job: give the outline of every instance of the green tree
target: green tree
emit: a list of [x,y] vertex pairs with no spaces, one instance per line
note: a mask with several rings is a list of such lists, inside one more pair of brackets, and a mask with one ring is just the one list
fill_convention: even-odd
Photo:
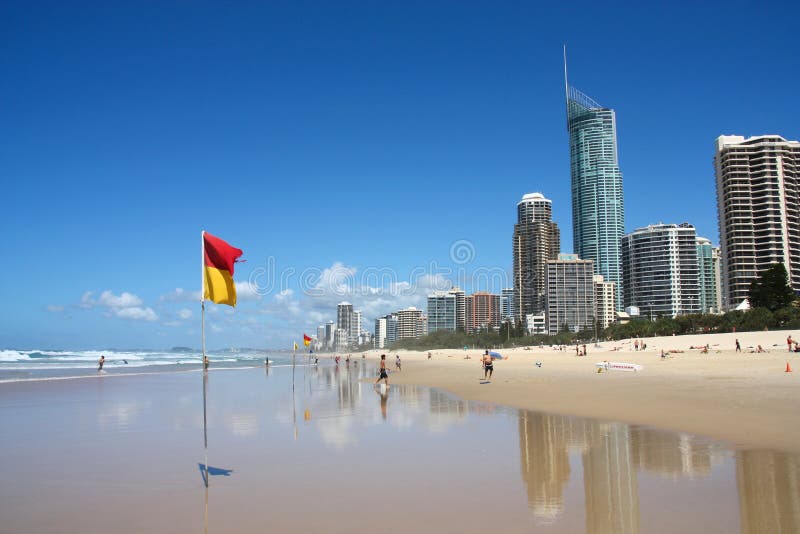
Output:
[[766,308],[773,312],[779,309],[790,306],[795,298],[795,295],[789,283],[788,275],[784,265],[781,263],[775,263],[753,280],[751,283],[749,291],[749,300],[751,308]]

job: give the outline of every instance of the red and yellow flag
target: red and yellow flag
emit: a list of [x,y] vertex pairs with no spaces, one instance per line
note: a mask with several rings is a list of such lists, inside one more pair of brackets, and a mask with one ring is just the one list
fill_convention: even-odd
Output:
[[218,304],[225,304],[236,307],[236,292],[233,279],[234,263],[243,254],[242,250],[231,246],[226,242],[206,232],[203,232],[204,264],[204,298]]
[[303,341],[305,346],[309,346],[312,340],[312,338],[308,336],[304,333],[303,336]]

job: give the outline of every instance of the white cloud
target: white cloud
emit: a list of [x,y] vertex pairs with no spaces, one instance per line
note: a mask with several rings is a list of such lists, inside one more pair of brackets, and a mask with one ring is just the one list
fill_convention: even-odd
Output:
[[150,322],[158,320],[158,316],[151,308],[133,307],[127,307],[125,308],[113,308],[112,311],[118,317],[131,320],[141,320]]
[[81,308],[91,308],[95,303],[92,298],[93,292],[89,291],[84,292],[78,305]]
[[185,320],[191,318],[192,316],[192,311],[184,308],[178,311],[178,315],[181,319]]
[[235,282],[235,285],[237,297],[237,301],[247,302],[248,301],[260,301],[262,297],[258,292],[256,285],[245,281],[246,282]]
[[142,307],[142,299],[136,295],[128,292],[123,292],[119,295],[113,294],[109,289],[101,293],[100,297],[96,301],[92,297],[93,293],[90,290],[84,293],[78,306],[86,309],[96,307],[106,308],[107,310],[104,315],[117,317],[130,320],[155,321],[159,318],[152,308],[146,307]]
[[128,308],[141,306],[142,302],[138,296],[124,291],[120,296],[115,296],[112,292],[107,290],[102,293],[96,304],[102,306],[113,308]]
[[201,299],[201,291],[188,291],[181,288],[177,288],[172,291],[159,297],[159,300],[163,302],[199,302]]

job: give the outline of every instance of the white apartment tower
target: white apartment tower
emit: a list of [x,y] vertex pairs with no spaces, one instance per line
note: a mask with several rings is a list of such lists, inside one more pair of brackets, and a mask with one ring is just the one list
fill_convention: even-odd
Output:
[[362,331],[362,311],[357,310],[353,312],[351,318],[351,327],[349,332],[350,336],[350,342],[353,344],[359,344],[359,337]]
[[783,263],[789,275],[790,283],[795,292],[800,292],[800,142],[787,140],[777,135],[766,135],[747,138],[740,136],[721,136],[716,139],[714,160],[721,253],[723,308],[734,308],[747,298],[751,281],[774,263]]
[[604,329],[614,323],[616,318],[615,308],[616,298],[616,283],[605,281],[603,275],[594,275],[593,280],[595,291],[595,300],[596,310],[595,314],[597,325],[599,329]]
[[596,309],[594,279],[594,269],[592,260],[579,260],[575,254],[559,254],[559,260],[546,261],[546,312],[547,330],[549,335],[555,335],[564,329],[574,332],[594,330]]
[[647,315],[653,318],[660,316],[675,316],[700,312],[700,290],[698,274],[697,239],[695,228],[686,222],[679,225],[671,224],[657,224],[638,229],[623,236],[621,243],[623,282],[623,300],[626,307],[633,306],[638,307],[643,315]]

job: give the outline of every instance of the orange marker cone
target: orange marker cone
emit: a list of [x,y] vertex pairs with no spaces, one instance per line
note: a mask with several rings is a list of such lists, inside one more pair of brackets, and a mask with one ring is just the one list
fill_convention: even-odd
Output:
[[792,372],[792,370],[788,361],[787,360],[785,372],[788,373]]

